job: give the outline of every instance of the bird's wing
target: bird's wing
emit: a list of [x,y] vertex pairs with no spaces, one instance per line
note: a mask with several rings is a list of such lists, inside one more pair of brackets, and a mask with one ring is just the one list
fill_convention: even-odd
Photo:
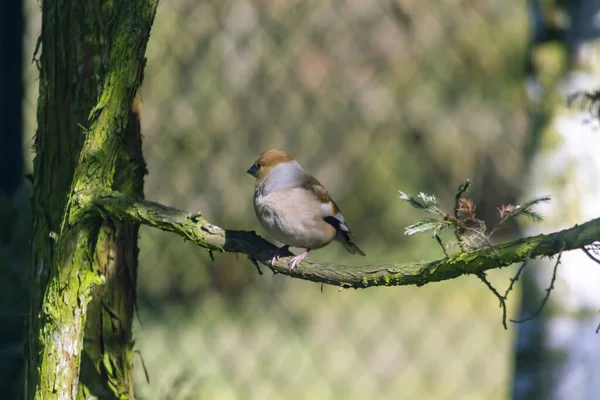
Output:
[[310,192],[320,201],[322,213],[324,220],[334,226],[338,230],[352,236],[350,228],[346,225],[345,220],[339,208],[323,185],[315,178],[311,176],[308,176],[302,187]]
[[308,174],[306,181],[303,183],[302,187],[311,193],[319,200],[324,221],[333,226],[337,230],[336,240],[340,241],[347,250],[352,254],[358,253],[364,256],[365,254],[352,241],[353,235],[344,218],[339,208],[323,185],[316,179]]

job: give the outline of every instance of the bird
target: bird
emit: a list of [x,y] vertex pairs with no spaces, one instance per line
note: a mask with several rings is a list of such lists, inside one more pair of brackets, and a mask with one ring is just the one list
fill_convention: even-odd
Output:
[[320,249],[334,240],[340,242],[350,254],[366,255],[353,241],[353,235],[339,208],[323,185],[311,175],[287,152],[277,149],[270,149],[260,154],[246,172],[255,178],[254,208],[257,218],[266,231],[284,245],[273,252],[271,265],[291,246],[307,250],[290,259],[290,271],[294,269],[308,254],[312,250]]

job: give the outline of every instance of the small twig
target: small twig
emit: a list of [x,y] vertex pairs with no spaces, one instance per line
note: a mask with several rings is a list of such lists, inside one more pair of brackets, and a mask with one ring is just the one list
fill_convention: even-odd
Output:
[[506,306],[505,297],[501,296],[498,292],[489,281],[486,276],[485,272],[480,272],[476,274],[478,277],[498,299],[500,304],[499,304],[503,311],[502,316],[502,324],[505,330],[507,330],[507,324],[506,320],[507,316],[507,310]]
[[274,276],[280,273],[281,272],[277,271],[271,262],[265,264],[272,272],[272,276]]
[[515,284],[519,279],[526,266],[527,266],[530,259],[531,253],[535,250],[537,246],[535,246],[531,248],[531,249],[528,253],[526,258],[517,271],[517,273],[510,279],[510,283],[504,295],[504,299],[507,299],[508,294],[510,293],[513,288]]
[[460,205],[460,198],[461,200],[463,194],[467,191],[471,184],[471,183],[470,179],[467,179],[464,183],[460,184],[455,195],[455,201],[454,214],[455,218],[458,218],[458,212]]
[[252,257],[249,256],[248,258],[255,266],[259,274],[259,275],[263,275],[263,273],[256,259]]
[[454,216],[455,224],[455,228],[454,232],[457,239],[457,243],[460,249],[464,252],[468,251],[468,249],[463,241],[463,239],[458,226],[456,223],[459,219],[459,215],[460,201],[463,194],[467,191],[471,184],[471,182],[468,178],[464,183],[460,184],[455,195]]
[[147,384],[150,384],[150,380],[148,371],[143,358],[140,351],[139,350],[135,350],[134,353],[138,355],[141,361],[143,370],[145,375],[145,377]]
[[516,323],[521,323],[529,321],[539,315],[545,306],[549,298],[551,292],[554,288],[554,285],[556,278],[558,266],[560,262],[565,245],[564,242],[561,246],[561,249],[558,255],[556,263],[555,263],[551,280],[549,287],[546,290],[546,294],[539,307],[537,311],[530,316],[524,319],[518,320],[511,320],[511,322]]
[[442,241],[438,234],[436,234],[435,237],[436,240],[442,249],[443,252],[446,257],[448,257],[449,256],[447,252],[446,251],[445,246],[444,246]]
[[135,314],[139,322],[141,328],[142,327],[143,329],[143,322],[139,313],[139,310],[137,298],[136,298],[134,302],[134,308]]
[[[594,243],[582,247],[581,250],[590,258],[595,262],[600,264],[600,242],[594,242]],[[593,249],[592,252],[588,249]],[[594,254],[592,254],[593,251]]]
[[591,91],[579,91],[567,97],[567,103],[568,107],[572,107],[575,102],[579,100],[580,109],[587,112],[595,118],[600,120],[600,90],[598,89]]
[[492,292],[500,301],[500,305],[503,309],[502,324],[506,331],[507,327],[507,322],[506,324],[507,314],[506,301],[510,292],[513,288],[515,284],[519,279],[521,274],[531,258],[530,257],[532,253],[536,248],[538,246],[533,246],[530,250],[527,255],[527,259],[522,263],[514,277],[510,279],[510,283],[508,288],[503,296],[495,289],[487,279],[485,274],[483,272],[477,275],[482,282],[484,282]]

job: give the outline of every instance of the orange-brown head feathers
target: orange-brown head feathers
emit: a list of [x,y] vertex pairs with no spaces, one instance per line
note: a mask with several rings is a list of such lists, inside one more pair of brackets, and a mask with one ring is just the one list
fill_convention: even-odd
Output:
[[264,179],[269,175],[273,168],[282,163],[290,162],[294,160],[292,156],[283,150],[276,149],[272,149],[266,151],[259,155],[255,162],[246,172],[260,180]]

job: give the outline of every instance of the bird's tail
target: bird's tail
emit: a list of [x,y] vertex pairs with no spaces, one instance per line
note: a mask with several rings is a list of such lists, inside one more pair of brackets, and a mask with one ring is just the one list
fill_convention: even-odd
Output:
[[335,227],[337,233],[334,239],[340,242],[349,253],[354,254],[359,254],[363,256],[367,255],[355,245],[352,241],[353,236],[348,226],[337,218],[332,216],[329,216],[324,218],[325,221]]
[[363,256],[367,255],[354,243],[353,242],[348,234],[344,232],[338,232],[338,234],[336,238],[339,242],[341,242],[344,247],[349,253],[354,254],[359,254]]

